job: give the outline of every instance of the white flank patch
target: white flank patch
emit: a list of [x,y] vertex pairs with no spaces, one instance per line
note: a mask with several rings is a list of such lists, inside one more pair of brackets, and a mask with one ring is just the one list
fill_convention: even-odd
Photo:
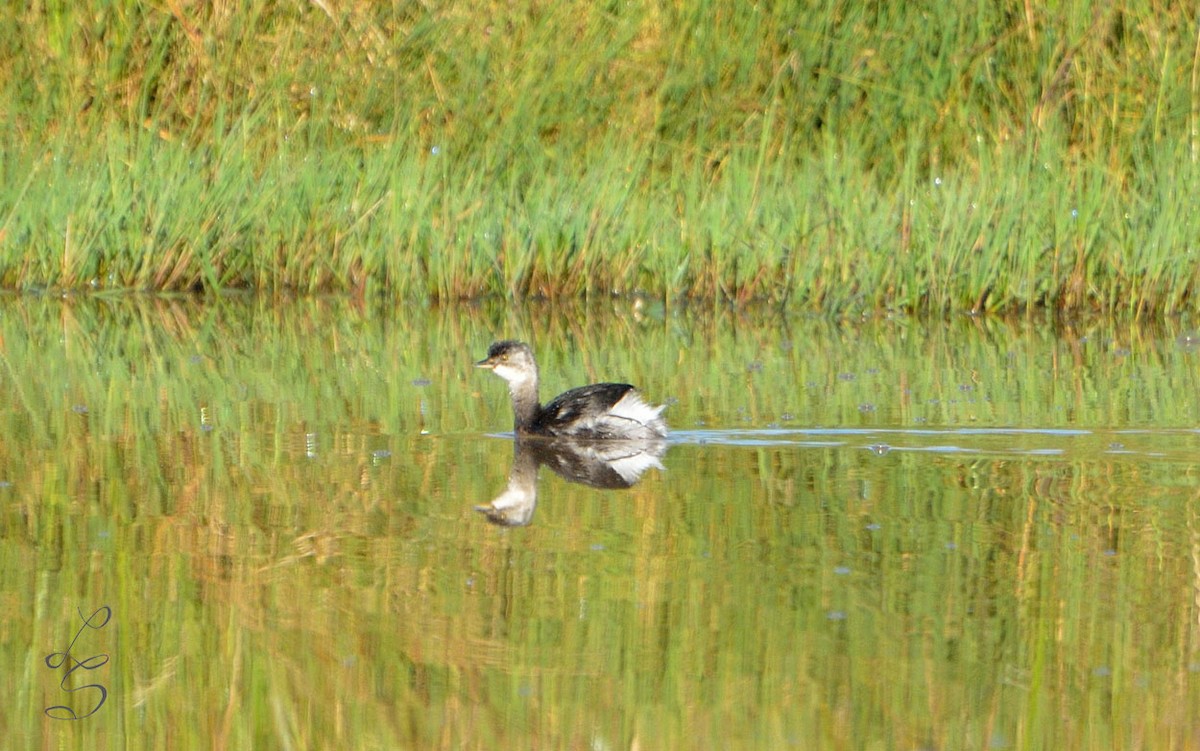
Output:
[[630,391],[611,408],[610,414],[616,417],[635,421],[640,424],[648,426],[660,420],[660,414],[665,406],[652,407],[646,403],[636,391]]

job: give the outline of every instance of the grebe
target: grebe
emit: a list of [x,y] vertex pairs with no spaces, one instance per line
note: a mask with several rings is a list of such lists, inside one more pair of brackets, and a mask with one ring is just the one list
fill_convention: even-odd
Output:
[[489,349],[487,358],[476,363],[476,367],[489,369],[508,382],[515,417],[514,426],[516,434],[587,439],[643,440],[661,439],[667,435],[667,428],[661,414],[665,406],[653,407],[647,404],[630,384],[600,383],[573,389],[561,394],[543,408],[538,402],[538,370],[531,348],[525,343],[508,340],[494,343]]

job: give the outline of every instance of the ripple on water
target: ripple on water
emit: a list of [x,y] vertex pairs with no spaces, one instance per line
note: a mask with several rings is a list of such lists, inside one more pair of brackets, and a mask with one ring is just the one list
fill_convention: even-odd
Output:
[[880,456],[894,452],[915,452],[952,455],[993,455],[1062,457],[1114,456],[1161,459],[1187,459],[1200,450],[1200,431],[1191,429],[1151,429],[1111,430],[1072,428],[877,428],[796,428],[773,425],[762,429],[702,429],[673,431],[671,438],[672,445],[746,446],[751,447],[863,448]]

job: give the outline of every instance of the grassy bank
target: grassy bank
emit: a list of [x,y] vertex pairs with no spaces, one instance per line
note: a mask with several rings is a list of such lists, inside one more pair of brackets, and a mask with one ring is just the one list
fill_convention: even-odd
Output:
[[636,292],[667,299],[768,299],[792,306],[843,312],[883,308],[930,310],[1096,309],[1147,314],[1197,309],[1197,157],[1200,153],[1200,41],[1190,12],[1136,1],[1027,11],[1021,5],[960,11],[952,2],[930,2],[893,10],[852,2],[770,9],[732,2],[653,6],[580,3],[335,3],[149,4],[94,0],[0,8],[0,287],[337,290],[441,300],[481,296],[580,296]]

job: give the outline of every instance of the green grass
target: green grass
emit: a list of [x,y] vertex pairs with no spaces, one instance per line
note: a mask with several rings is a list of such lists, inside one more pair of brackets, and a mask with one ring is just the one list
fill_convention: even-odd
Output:
[[822,311],[1094,309],[1148,316],[1197,309],[1199,219],[1192,207],[1200,173],[1200,44],[1192,11],[1137,1],[1036,9],[932,2],[883,9],[859,2],[759,6],[728,2],[650,5],[607,3],[334,3],[149,4],[94,0],[5,6],[0,18],[0,286],[7,288],[344,291],[409,299],[581,297],[636,293],[668,301],[770,302]]

